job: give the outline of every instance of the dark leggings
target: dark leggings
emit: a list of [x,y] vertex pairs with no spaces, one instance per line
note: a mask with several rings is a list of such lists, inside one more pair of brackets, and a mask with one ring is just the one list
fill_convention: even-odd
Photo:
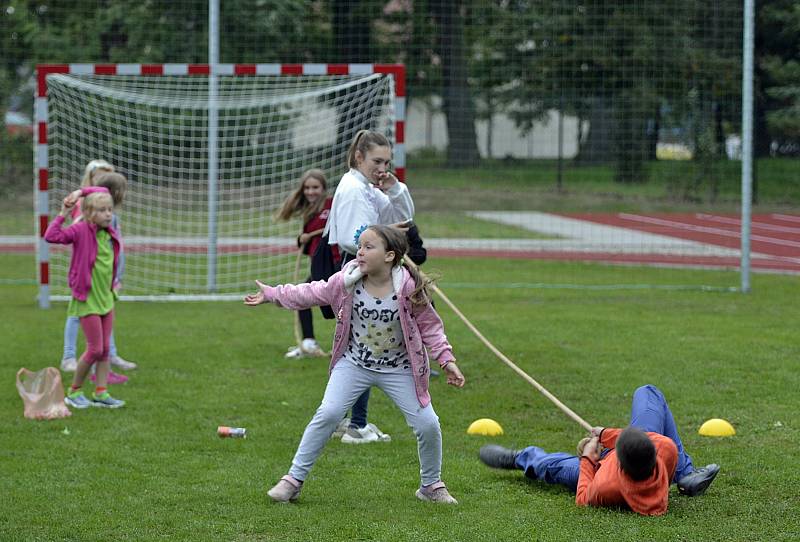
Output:
[[[312,339],[315,337],[313,327],[313,318],[311,309],[298,310],[298,316],[301,327],[303,339]],[[311,275],[304,281],[308,283],[312,281]]]
[[[367,425],[368,405],[370,394],[370,388],[368,388],[356,401],[353,405],[351,411],[351,418],[350,427],[364,428]],[[352,260],[356,257],[348,252],[342,251],[342,258],[341,267],[343,268],[347,262]]]

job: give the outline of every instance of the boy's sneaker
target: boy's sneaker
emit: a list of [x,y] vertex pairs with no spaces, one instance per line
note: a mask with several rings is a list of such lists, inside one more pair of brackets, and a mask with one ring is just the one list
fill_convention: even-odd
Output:
[[439,481],[427,486],[421,486],[416,492],[417,498],[424,501],[443,504],[458,504],[458,501],[450,495],[443,481]]
[[92,406],[104,408],[119,408],[125,405],[125,401],[116,399],[112,397],[108,391],[106,391],[99,395],[93,392],[93,397]]
[[69,358],[64,358],[61,360],[60,367],[62,371],[69,372],[75,372],[77,368],[77,360],[74,356]]
[[349,426],[346,430],[341,439],[342,443],[353,444],[358,444],[376,442],[387,442],[391,440],[390,435],[384,433],[373,424],[369,423],[364,428],[360,428]]
[[138,368],[138,366],[136,363],[128,361],[124,359],[119,356],[111,356],[110,361],[111,365],[116,367],[122,370],[134,370]]
[[479,457],[482,462],[488,466],[501,469],[514,469],[518,468],[516,464],[516,457],[520,452],[497,445],[485,445],[479,449]]
[[296,501],[298,498],[302,488],[303,482],[296,479],[290,475],[285,475],[280,479],[278,483],[267,492],[268,496],[275,502],[283,503]]
[[716,464],[711,464],[696,469],[691,473],[686,475],[676,482],[680,494],[688,496],[698,496],[703,494],[713,481],[720,470],[720,466]]
[[82,391],[75,391],[67,395],[64,400],[65,404],[74,408],[79,409],[84,409],[88,408],[92,406],[92,402],[87,399]]
[[[123,384],[129,381],[129,377],[116,373],[110,370],[107,379],[107,384],[112,385]],[[96,382],[96,374],[92,374],[90,378],[91,382]]]

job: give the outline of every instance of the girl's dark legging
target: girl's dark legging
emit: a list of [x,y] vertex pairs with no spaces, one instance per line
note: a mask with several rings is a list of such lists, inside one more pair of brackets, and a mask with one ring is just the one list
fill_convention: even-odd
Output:
[[[313,318],[311,309],[298,310],[298,315],[301,327],[303,339],[314,339]],[[305,282],[309,283],[312,281],[312,277],[308,276]]]

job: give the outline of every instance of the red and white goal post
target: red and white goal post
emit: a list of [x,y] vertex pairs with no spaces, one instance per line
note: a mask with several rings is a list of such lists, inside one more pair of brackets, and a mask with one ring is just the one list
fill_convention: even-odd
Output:
[[252,288],[254,278],[277,281],[291,280],[295,265],[297,222],[283,223],[272,220],[273,213],[295,188],[304,170],[317,167],[327,173],[330,195],[345,169],[345,152],[357,129],[368,128],[385,132],[393,142],[393,164],[399,178],[405,180],[405,66],[397,64],[222,64],[212,67],[207,64],[51,64],[38,66],[35,102],[35,210],[38,233],[37,263],[40,307],[48,307],[51,300],[68,300],[67,274],[71,249],[46,243],[43,237],[51,216],[58,212],[63,196],[80,185],[85,165],[93,159],[105,159],[128,177],[128,189],[118,214],[121,220],[125,251],[122,299],[141,300],[237,299]]

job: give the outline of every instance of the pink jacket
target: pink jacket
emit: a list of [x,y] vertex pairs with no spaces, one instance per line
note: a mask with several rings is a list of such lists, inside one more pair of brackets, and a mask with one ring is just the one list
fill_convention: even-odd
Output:
[[[44,237],[47,242],[59,244],[74,244],[68,276],[68,284],[72,291],[72,296],[80,301],[85,301],[91,288],[91,277],[98,251],[96,236],[98,225],[85,221],[81,221],[66,228],[61,228],[66,217],[59,215],[49,224]],[[115,230],[109,226],[108,231],[111,236],[114,255],[112,285],[116,283],[116,271],[121,246],[121,242]]]
[[[427,348],[442,367],[455,358],[445,335],[442,321],[431,305],[413,306],[409,297],[416,285],[405,267],[395,267],[392,271],[394,290],[398,295],[400,321],[406,348],[409,355],[418,401],[423,408],[431,402],[428,390],[430,373]],[[363,276],[354,261],[347,264],[343,270],[331,276],[328,280],[294,285],[264,286],[262,290],[266,300],[289,309],[296,310],[319,306],[331,305],[337,317],[330,368],[331,371],[346,350],[349,341],[354,287]]]

